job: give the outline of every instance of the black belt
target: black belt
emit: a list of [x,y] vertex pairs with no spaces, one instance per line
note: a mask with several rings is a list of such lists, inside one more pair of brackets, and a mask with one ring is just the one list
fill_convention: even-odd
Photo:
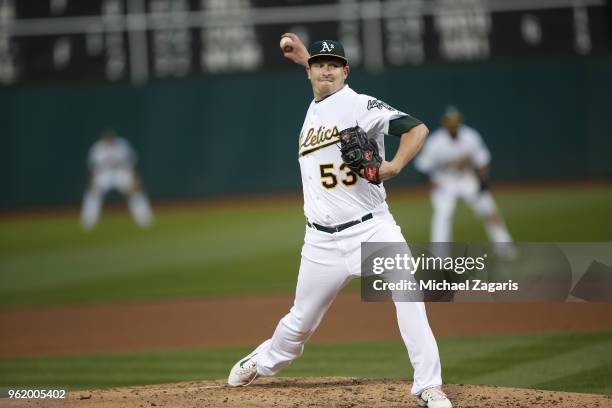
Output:
[[350,221],[346,223],[335,226],[323,226],[315,223],[311,223],[307,220],[307,225],[312,228],[314,228],[320,231],[331,233],[339,232],[358,224],[373,218],[373,214],[369,213],[362,217],[361,219]]

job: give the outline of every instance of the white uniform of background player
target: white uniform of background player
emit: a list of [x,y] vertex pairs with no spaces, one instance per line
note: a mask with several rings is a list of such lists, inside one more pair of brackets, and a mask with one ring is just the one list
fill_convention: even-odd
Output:
[[415,167],[420,171],[429,175],[432,184],[431,197],[433,212],[431,227],[431,242],[452,242],[452,223],[457,200],[462,199],[484,222],[489,239],[493,242],[512,242],[512,238],[500,216],[493,198],[486,184],[490,153],[478,132],[474,129],[463,124],[461,113],[453,107],[448,107],[442,119],[444,126],[431,133],[415,162]]
[[[364,129],[371,138],[375,138],[384,160],[384,135],[389,132],[390,120],[406,118],[416,124],[401,134],[400,146],[392,162],[384,162],[380,169],[380,177],[384,180],[396,175],[419,150],[428,131],[419,121],[370,96],[359,94],[343,83],[349,73],[343,62],[333,56],[345,56],[341,44],[331,41],[315,42],[310,48],[311,57],[308,72],[315,98],[310,104],[299,136],[298,149],[304,198],[304,210],[307,222],[294,303],[288,314],[280,320],[272,337],[259,345],[253,353],[238,362],[231,370],[228,383],[233,386],[247,385],[258,375],[273,376],[303,354],[305,343],[312,335],[340,290],[361,272],[361,242],[406,242],[385,201],[386,195],[384,187],[372,184],[353,173],[344,165],[340,153],[338,136],[341,130],[358,125]],[[424,304],[420,302],[395,302],[397,321],[414,370],[414,380],[411,392],[415,395],[421,395],[420,403],[432,407],[451,407],[450,403],[439,387],[442,383],[440,361],[436,342],[428,323]]]
[[89,152],[88,159],[88,166],[90,173],[90,183],[84,197],[81,214],[81,223],[84,229],[91,229],[96,225],[99,219],[104,197],[110,190],[116,189],[128,197],[128,207],[135,222],[139,225],[145,227],[150,225],[153,219],[152,211],[148,200],[143,190],[138,176],[135,169],[136,155],[128,142],[112,133],[105,133],[94,143]]

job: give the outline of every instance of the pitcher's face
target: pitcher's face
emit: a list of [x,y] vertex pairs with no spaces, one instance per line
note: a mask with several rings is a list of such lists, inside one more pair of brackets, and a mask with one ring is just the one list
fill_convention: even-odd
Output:
[[345,81],[348,76],[349,68],[338,59],[334,58],[318,58],[311,62],[307,70],[312,86],[315,100],[320,100],[336,92],[343,87]]

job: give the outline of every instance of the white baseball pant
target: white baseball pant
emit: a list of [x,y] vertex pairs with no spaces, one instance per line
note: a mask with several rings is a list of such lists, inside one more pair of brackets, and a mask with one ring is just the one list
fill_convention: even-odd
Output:
[[120,168],[103,171],[95,172],[93,176],[91,188],[87,190],[84,196],[81,213],[81,223],[84,229],[91,229],[96,225],[99,219],[102,207],[103,198],[110,190],[115,189],[128,197],[128,207],[133,218],[139,225],[145,227],[150,225],[153,219],[153,215],[149,201],[145,194],[140,191],[133,191],[136,181],[134,173],[131,169]]
[[462,199],[471,209],[477,216],[483,220],[488,237],[493,242],[512,242],[512,238],[503,222],[492,221],[489,217],[497,212],[497,207],[493,198],[489,191],[479,192],[479,184],[476,178],[466,178],[456,180],[452,182],[440,183],[437,187],[433,189],[430,195],[433,209],[433,213],[431,227],[431,242],[452,242],[452,227],[453,217],[458,199]]
[[[304,242],[294,304],[287,315],[280,320],[272,337],[258,346],[257,370],[260,375],[267,376],[274,375],[302,355],[305,344],[316,329],[338,293],[351,279],[361,276],[361,242],[406,242],[389,211],[380,214],[374,213],[374,218],[339,232],[332,234],[307,227]],[[415,395],[420,394],[424,389],[441,385],[441,369],[437,344],[429,325],[424,304],[419,302],[395,302],[397,318],[400,331],[414,369],[414,380],[411,392]]]

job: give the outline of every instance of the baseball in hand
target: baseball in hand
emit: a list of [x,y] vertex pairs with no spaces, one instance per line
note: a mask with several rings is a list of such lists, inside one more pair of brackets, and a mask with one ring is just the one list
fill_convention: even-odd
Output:
[[280,45],[281,49],[285,52],[291,52],[293,49],[293,44],[292,40],[288,37],[282,37],[280,41]]

